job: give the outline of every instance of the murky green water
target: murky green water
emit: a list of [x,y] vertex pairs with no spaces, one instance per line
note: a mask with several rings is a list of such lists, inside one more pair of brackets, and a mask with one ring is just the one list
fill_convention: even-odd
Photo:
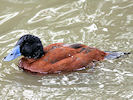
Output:
[[44,45],[58,42],[71,43],[83,43],[91,46],[96,47],[102,50],[115,51],[124,51],[126,52],[133,51],[133,0],[0,0],[0,65],[0,99],[3,100],[68,100],[129,100],[133,100],[133,54],[127,57],[114,60],[108,61],[99,62],[94,69],[88,69],[81,71],[77,72],[69,73],[40,76],[24,72],[17,67],[17,63],[19,59],[9,62],[3,62],[2,59],[12,49],[16,42],[22,35],[27,34],[32,34],[36,35],[40,37]]

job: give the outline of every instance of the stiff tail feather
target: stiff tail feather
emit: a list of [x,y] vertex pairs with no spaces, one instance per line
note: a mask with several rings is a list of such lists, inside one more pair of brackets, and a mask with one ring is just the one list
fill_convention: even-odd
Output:
[[104,51],[108,54],[105,56],[105,59],[109,60],[114,59],[116,59],[126,55],[129,55],[131,53],[129,52],[127,53],[114,51]]

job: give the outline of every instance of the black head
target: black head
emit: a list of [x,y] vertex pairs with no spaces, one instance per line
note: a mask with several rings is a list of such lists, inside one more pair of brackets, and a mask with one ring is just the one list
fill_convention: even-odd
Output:
[[43,46],[39,38],[33,35],[28,34],[23,36],[18,40],[18,41],[16,45],[16,46],[19,45],[20,45],[20,51],[21,55],[25,56],[24,57],[37,59],[38,58],[42,57],[44,55]]
[[44,55],[43,46],[39,38],[35,36],[28,34],[23,36],[18,40],[18,41],[16,45],[11,52],[12,53],[7,54],[9,55],[5,57],[4,60],[5,61],[10,61],[18,57],[19,56],[23,55],[24,57],[37,59],[38,58],[42,57]]

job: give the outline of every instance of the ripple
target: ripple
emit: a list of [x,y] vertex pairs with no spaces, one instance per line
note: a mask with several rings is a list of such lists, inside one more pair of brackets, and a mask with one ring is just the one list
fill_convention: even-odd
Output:
[[23,4],[28,4],[36,2],[38,0],[27,0],[29,1],[21,0],[5,0],[12,3],[22,4],[25,3]]
[[55,16],[56,10],[54,8],[50,8],[48,9],[42,10],[35,15],[34,17],[29,20],[28,21],[29,24],[35,23],[43,20],[49,20],[53,17]]
[[27,23],[30,24],[39,22],[44,20],[48,22],[49,21],[54,21],[59,19],[60,18],[65,17],[71,15],[71,14],[77,12],[75,11],[79,11],[78,7],[79,9],[85,1],[86,0],[80,0],[82,1],[73,2],[72,4],[68,4],[54,8],[48,8],[41,10],[37,13],[34,15],[36,16],[34,16],[30,19],[29,19]]
[[1,25],[11,19],[19,14],[19,12],[15,12],[15,13],[8,14],[1,16],[0,17],[0,25]]

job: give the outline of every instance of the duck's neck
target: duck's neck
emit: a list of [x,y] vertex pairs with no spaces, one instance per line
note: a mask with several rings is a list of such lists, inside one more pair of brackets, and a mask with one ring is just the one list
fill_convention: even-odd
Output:
[[30,63],[32,63],[36,61],[38,59],[28,58],[24,58]]

